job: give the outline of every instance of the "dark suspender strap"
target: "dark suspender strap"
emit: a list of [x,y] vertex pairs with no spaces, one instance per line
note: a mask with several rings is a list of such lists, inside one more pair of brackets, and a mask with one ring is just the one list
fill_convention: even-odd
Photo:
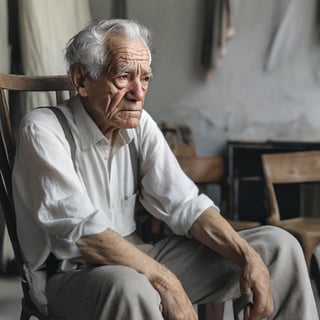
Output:
[[51,107],[46,107],[48,108],[53,112],[60,123],[61,126],[64,132],[66,140],[67,140],[70,146],[72,160],[75,167],[75,156],[76,150],[75,141],[70,128],[68,124],[67,120],[64,114],[60,109],[56,107],[50,106]]
[[[48,108],[54,113],[62,128],[66,139],[68,142],[70,147],[71,155],[74,167],[75,167],[75,154],[76,148],[75,141],[70,128],[68,124],[67,120],[64,114],[59,108],[51,106],[50,106],[46,108]],[[57,270],[59,266],[59,261],[51,251],[46,261],[46,265],[47,277],[49,278],[56,273]]]
[[134,187],[136,191],[139,191],[140,189],[140,167],[139,158],[137,150],[134,139],[132,139],[132,140],[129,144],[129,148],[131,161],[134,178],[134,183],[135,183]]
[[[65,135],[66,139],[68,142],[70,146],[71,154],[74,165],[75,163],[75,152],[76,148],[74,138],[71,131],[66,118],[64,114],[60,109],[56,107],[50,106],[51,107],[46,107],[48,108],[54,113],[60,123]],[[139,160],[139,158],[137,150],[134,139],[132,139],[132,140],[129,144],[129,148],[132,166],[134,176],[134,180],[136,183],[135,190],[139,189],[138,188],[138,183],[140,175]]]
[[[66,118],[63,112],[57,107],[50,106],[46,108],[48,108],[54,113],[62,128],[66,139],[70,146],[72,160],[75,167],[75,158],[76,148],[75,141],[68,123]],[[140,183],[140,166],[138,152],[133,138],[129,144],[130,158],[131,158],[132,168],[134,176],[135,190],[139,191]],[[56,273],[58,266],[59,266],[59,262],[53,254],[54,253],[50,253],[49,257],[47,259],[46,263],[47,273],[48,277],[49,277]]]

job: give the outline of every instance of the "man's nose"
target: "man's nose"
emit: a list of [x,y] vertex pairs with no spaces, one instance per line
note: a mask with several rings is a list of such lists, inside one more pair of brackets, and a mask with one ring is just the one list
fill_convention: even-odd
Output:
[[137,101],[141,101],[144,99],[146,90],[147,89],[143,88],[142,84],[140,80],[141,79],[135,79],[131,81],[130,84],[129,90],[127,95],[128,99],[133,99]]

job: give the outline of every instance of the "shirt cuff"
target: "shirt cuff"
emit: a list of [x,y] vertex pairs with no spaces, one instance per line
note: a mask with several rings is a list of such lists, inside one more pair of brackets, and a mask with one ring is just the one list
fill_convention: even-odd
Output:
[[179,212],[175,212],[172,216],[172,220],[169,223],[170,227],[175,234],[179,235],[183,235],[189,237],[188,233],[190,229],[195,221],[204,211],[210,207],[212,207],[219,212],[221,211],[208,196],[204,194],[200,194],[197,199],[193,199],[186,203],[181,209],[179,207]]

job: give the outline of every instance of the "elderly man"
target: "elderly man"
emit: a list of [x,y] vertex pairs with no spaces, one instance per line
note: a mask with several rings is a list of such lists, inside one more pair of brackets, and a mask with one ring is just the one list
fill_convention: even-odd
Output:
[[[25,267],[31,287],[31,296],[39,309],[59,318],[74,320],[172,319],[198,319],[192,304],[228,300],[244,295],[253,295],[249,319],[289,319],[318,320],[317,312],[302,252],[296,240],[278,228],[264,227],[236,233],[220,214],[218,208],[207,196],[200,194],[192,181],[183,173],[157,125],[143,108],[145,96],[152,76],[149,31],[138,23],[127,20],[111,20],[91,23],[69,41],[66,51],[70,77],[78,94],[58,107],[65,116],[74,141],[74,151],[54,113],[49,108],[38,108],[28,114],[22,122],[13,174],[13,187],[19,239],[27,262]],[[152,245],[145,245],[135,233],[134,207],[137,195],[147,211],[171,227],[174,234]],[[43,269],[51,271],[45,275]]]

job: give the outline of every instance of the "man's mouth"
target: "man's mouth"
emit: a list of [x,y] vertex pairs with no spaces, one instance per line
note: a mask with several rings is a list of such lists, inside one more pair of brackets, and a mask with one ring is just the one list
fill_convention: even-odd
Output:
[[119,115],[120,113],[121,118],[125,119],[134,118],[140,117],[141,111],[142,110],[121,110],[120,112],[119,110]]

